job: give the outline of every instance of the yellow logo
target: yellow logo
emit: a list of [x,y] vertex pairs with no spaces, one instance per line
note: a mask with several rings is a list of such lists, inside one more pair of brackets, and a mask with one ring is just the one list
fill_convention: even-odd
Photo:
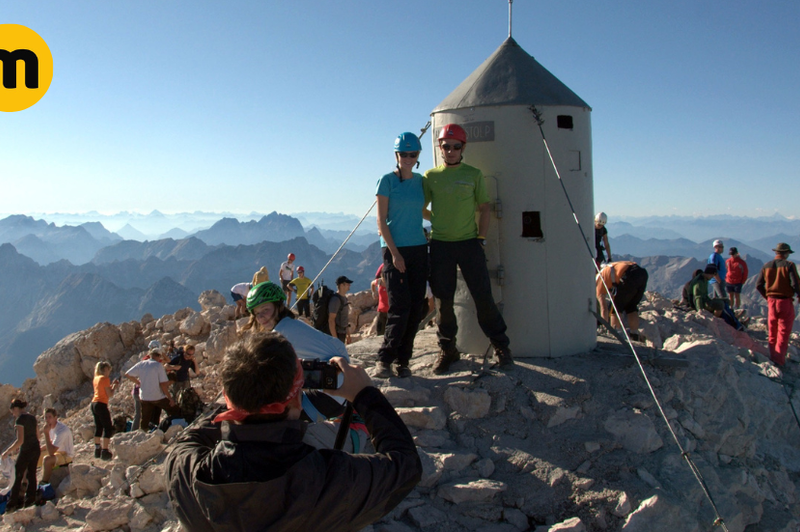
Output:
[[29,108],[40,100],[48,90],[53,77],[53,59],[48,45],[36,32],[24,26],[15,24],[0,24],[0,111],[11,112],[19,111]]

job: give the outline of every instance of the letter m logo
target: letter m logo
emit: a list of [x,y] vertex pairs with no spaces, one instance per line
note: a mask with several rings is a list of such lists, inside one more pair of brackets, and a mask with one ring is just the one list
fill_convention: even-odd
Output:
[[25,86],[29,89],[37,89],[39,86],[39,77],[38,58],[33,51],[25,49],[18,49],[11,52],[0,48],[0,62],[2,62],[2,69],[3,87],[7,89],[13,89],[17,88],[17,61],[23,61],[25,65]]

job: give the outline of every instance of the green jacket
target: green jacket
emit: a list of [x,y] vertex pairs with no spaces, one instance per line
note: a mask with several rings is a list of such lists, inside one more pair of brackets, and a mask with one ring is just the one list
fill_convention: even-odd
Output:
[[710,301],[708,294],[708,281],[702,272],[692,279],[689,286],[689,291],[691,295],[691,299],[690,303],[695,310],[702,310],[706,308]]

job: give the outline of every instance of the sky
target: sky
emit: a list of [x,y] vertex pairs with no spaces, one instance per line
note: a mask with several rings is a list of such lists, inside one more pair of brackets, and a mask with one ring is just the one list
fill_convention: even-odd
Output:
[[[6,2],[0,12],[0,24],[20,24],[35,30],[47,43],[53,55],[53,81],[46,95],[28,110],[0,115],[0,213],[159,211],[295,212],[316,211],[364,214],[373,202],[377,178],[394,169],[393,140],[401,131],[417,131],[427,123],[431,111],[508,37],[507,0],[407,0],[400,2],[299,0],[212,2],[165,1]],[[592,107],[593,166],[595,208],[617,216],[735,214],[800,216],[800,108],[796,101],[800,84],[800,1],[753,1],[517,0],[513,2],[513,37],[520,45]],[[423,139],[422,171],[433,165],[429,139]]]

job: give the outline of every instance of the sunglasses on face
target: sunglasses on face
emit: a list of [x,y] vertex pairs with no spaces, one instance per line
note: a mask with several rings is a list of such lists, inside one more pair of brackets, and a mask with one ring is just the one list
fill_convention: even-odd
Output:
[[457,151],[461,150],[463,146],[461,143],[453,144],[446,144],[446,143],[441,145],[441,148],[446,151]]
[[416,158],[419,156],[419,152],[399,152],[399,156],[402,158]]

